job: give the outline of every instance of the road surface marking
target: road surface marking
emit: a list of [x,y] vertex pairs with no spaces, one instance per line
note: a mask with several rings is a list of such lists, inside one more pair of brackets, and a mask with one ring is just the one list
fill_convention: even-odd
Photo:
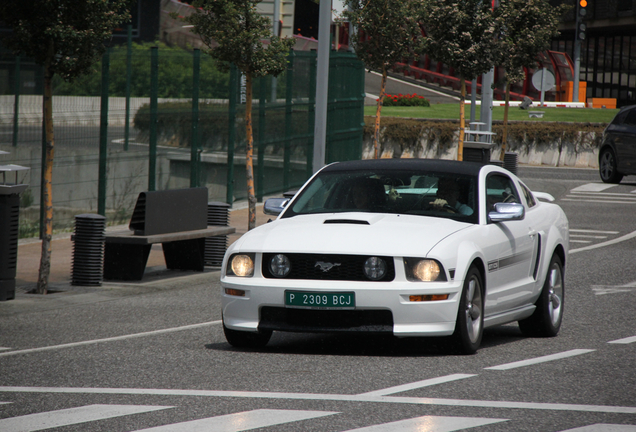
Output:
[[0,357],[3,357],[20,354],[25,354],[52,350],[82,346],[108,342],[120,341],[130,339],[157,335],[193,329],[220,324],[221,320],[214,321],[177,327],[145,332],[100,339],[77,342],[43,347],[4,352],[0,353]]
[[266,427],[287,423],[317,418],[340,413],[337,412],[264,409],[249,411],[178,423],[135,431],[137,432],[206,432],[210,431],[219,432],[237,432]]
[[577,187],[571,190],[571,192],[599,192],[616,186],[615,184],[595,183],[589,183]]
[[377,425],[350,430],[346,432],[393,432],[397,431],[410,432],[426,431],[427,432],[451,432],[507,421],[507,419],[494,419],[484,418],[462,417],[421,416],[421,417],[398,421]]
[[595,351],[590,349],[575,349],[569,351],[535,358],[531,359],[514,362],[486,368],[484,369],[491,370],[506,370],[538,364],[551,361],[563,359],[588,353]]
[[585,202],[596,203],[617,204],[636,204],[636,200],[631,201],[615,201],[596,199],[580,199],[562,198],[561,201],[568,201]]
[[173,408],[172,406],[117,405],[89,405],[81,407],[59,410],[9,418],[0,420],[0,430],[4,432],[16,432],[37,431],[47,429],[112,418]]
[[401,385],[383,389],[360,394],[360,396],[383,396],[407,391],[420,388],[439,384],[477,376],[478,375],[462,374],[455,374],[446,376],[429,379],[412,383]]
[[592,290],[596,295],[600,295],[620,293],[627,292],[632,292],[636,290],[636,281],[627,284],[614,286],[600,285],[593,285]]
[[636,231],[633,232],[617,238],[600,243],[575,249],[570,249],[568,254],[571,254],[584,251],[591,250],[602,247],[608,246],[622,242],[636,237]]
[[636,432],[636,425],[629,425],[607,424],[595,424],[591,425],[572,429],[565,430],[561,432]]
[[570,238],[574,237],[579,238],[587,238],[600,239],[604,239],[608,237],[606,236],[599,236],[587,234],[570,234],[569,236]]
[[538,410],[555,411],[590,412],[629,414],[636,414],[636,407],[551,403],[544,403],[480,400],[453,399],[410,397],[380,396],[349,395],[305,393],[259,392],[237,391],[193,390],[167,389],[102,388],[71,388],[49,387],[19,387],[1,386],[0,393],[46,393],[69,394],[97,394],[179,396],[264,399],[283,400],[339,401],[352,402],[427,405],[461,407]]
[[608,342],[608,343],[615,344],[628,344],[636,342],[636,336],[632,336],[634,337],[629,337],[613,341]]
[[618,234],[621,232],[617,231],[603,231],[599,230],[579,229],[569,229],[570,234],[571,233],[588,233],[607,234]]

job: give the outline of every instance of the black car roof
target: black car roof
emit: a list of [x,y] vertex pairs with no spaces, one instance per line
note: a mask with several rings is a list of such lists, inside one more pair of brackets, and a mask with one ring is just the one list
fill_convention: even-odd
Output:
[[477,176],[480,170],[484,165],[480,163],[450,160],[430,159],[372,159],[368,160],[361,160],[337,162],[330,165],[324,168],[323,172],[355,171],[360,170],[383,170],[416,171],[445,172],[466,175]]

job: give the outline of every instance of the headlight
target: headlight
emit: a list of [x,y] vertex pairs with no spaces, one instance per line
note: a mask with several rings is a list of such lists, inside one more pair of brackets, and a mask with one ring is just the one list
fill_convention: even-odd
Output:
[[446,276],[441,264],[434,260],[429,259],[411,258],[405,258],[404,260],[407,279],[411,281],[422,281],[426,282],[435,281],[447,281]]
[[269,265],[269,269],[272,275],[276,277],[286,277],[289,273],[291,269],[291,262],[287,256],[282,254],[275,254],[271,259]]
[[387,265],[384,259],[377,257],[369,257],[364,263],[363,267],[365,276],[371,280],[376,281],[382,279],[386,275],[387,271]]
[[237,254],[230,257],[226,274],[229,275],[233,275],[241,277],[249,277],[253,276],[254,272],[254,254]]

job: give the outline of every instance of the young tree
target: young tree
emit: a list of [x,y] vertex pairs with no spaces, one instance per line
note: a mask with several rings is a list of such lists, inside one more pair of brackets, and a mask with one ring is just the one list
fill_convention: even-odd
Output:
[[232,63],[246,76],[246,104],[245,115],[246,141],[246,167],[249,213],[248,230],[254,229],[256,223],[254,178],[253,171],[252,95],[253,78],[268,75],[276,76],[285,70],[287,62],[286,57],[294,42],[292,38],[280,38],[272,34],[272,26],[269,19],[258,14],[256,6],[262,0],[198,0],[192,4],[196,8],[194,13],[182,19],[193,26],[192,31],[200,36],[207,48],[206,52],[219,61],[219,67],[227,71]]
[[128,9],[130,0],[3,0],[0,3],[0,19],[13,30],[5,37],[4,42],[14,53],[33,58],[36,62],[44,67],[44,92],[43,111],[45,127],[45,157],[43,168],[44,221],[41,259],[37,287],[36,291],[41,294],[47,294],[50,270],[53,209],[52,198],[52,172],[54,156],[54,134],[52,104],[52,80],[55,74],[70,82],[90,70],[105,50],[104,41],[108,39],[116,26],[131,19]]
[[495,24],[490,1],[476,0],[426,0],[424,4],[422,20],[426,34],[426,50],[430,56],[454,69],[460,78],[460,128],[458,154],[457,159],[463,161],[463,148],[465,121],[465,81],[473,79],[491,69],[498,58],[497,51],[498,46],[495,39]]
[[567,5],[553,7],[545,0],[501,0],[499,5],[494,11],[499,40],[501,57],[498,62],[506,70],[505,83],[505,101],[501,159],[503,160],[507,143],[507,127],[511,84],[523,80],[525,76],[524,67],[531,68],[535,66],[537,55],[541,52],[549,48],[551,39],[559,34],[558,25],[562,14],[571,7]]
[[418,20],[421,4],[420,0],[399,1],[385,0],[345,0],[345,5],[349,8],[342,13],[354,28],[350,39],[358,57],[368,68],[380,71],[382,75],[380,93],[377,103],[373,143],[374,147],[374,158],[379,158],[379,136],[381,111],[384,101],[387,75],[389,70],[404,59],[413,58],[420,55],[424,46],[424,42]]

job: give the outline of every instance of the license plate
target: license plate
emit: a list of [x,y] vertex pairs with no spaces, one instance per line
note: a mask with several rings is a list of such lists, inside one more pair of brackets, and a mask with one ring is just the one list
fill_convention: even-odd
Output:
[[296,308],[327,309],[355,309],[355,292],[323,292],[289,291],[285,291],[285,306]]

